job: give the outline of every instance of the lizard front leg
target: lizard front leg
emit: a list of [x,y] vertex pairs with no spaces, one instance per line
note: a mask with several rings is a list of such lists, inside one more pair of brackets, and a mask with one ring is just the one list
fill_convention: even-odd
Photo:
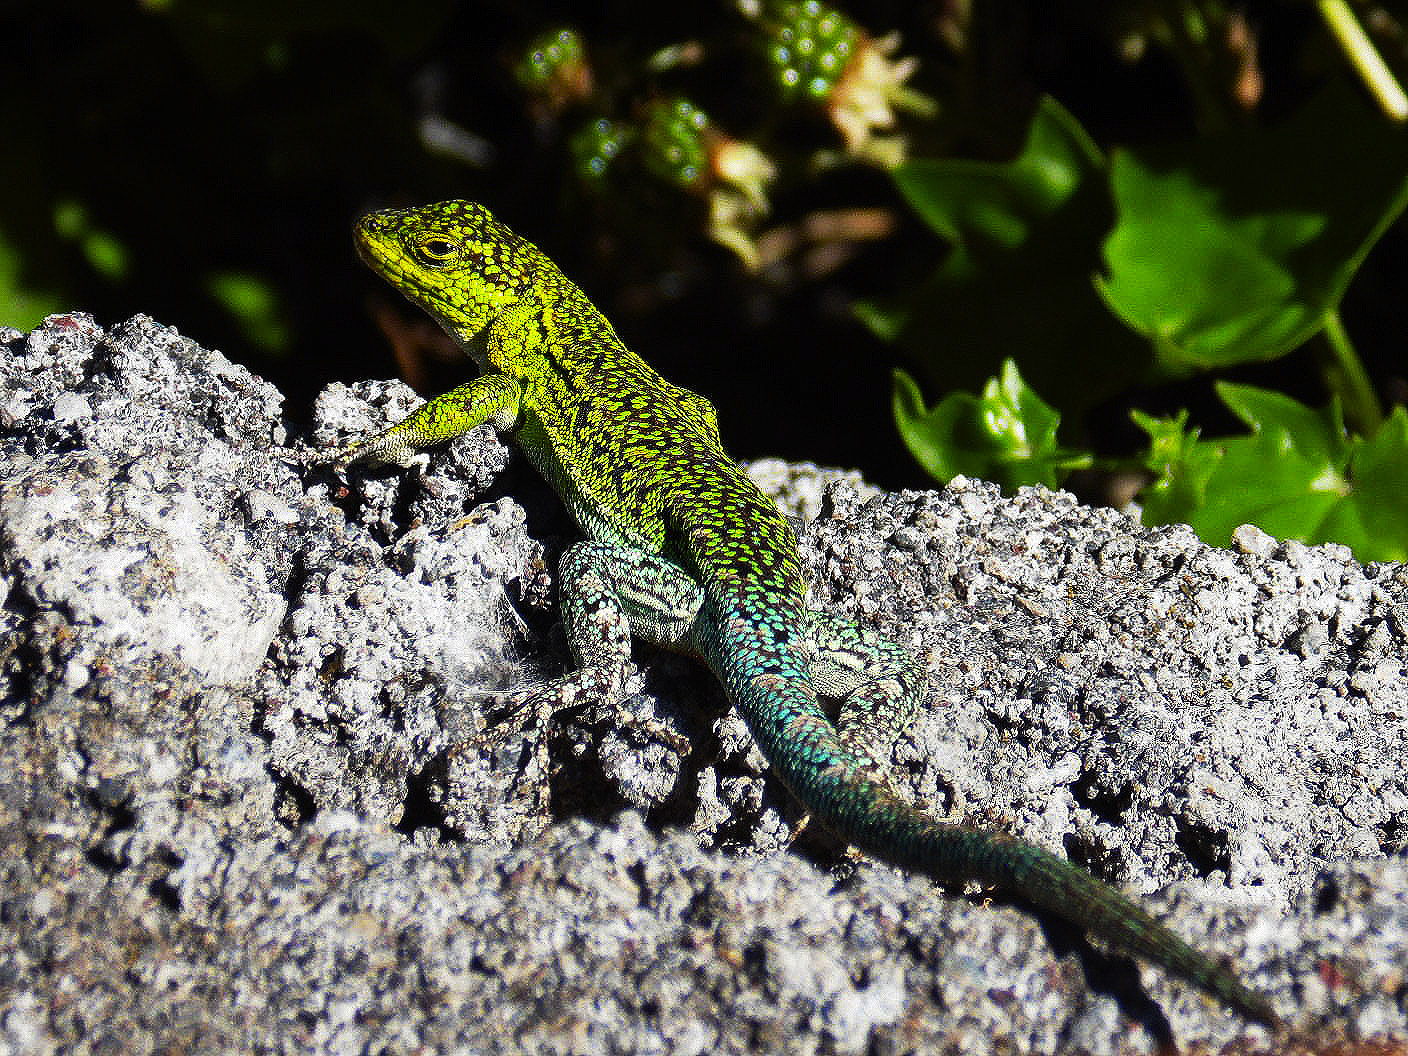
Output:
[[513,426],[521,412],[522,389],[518,383],[504,374],[488,373],[430,400],[410,415],[382,432],[358,439],[331,454],[327,460],[338,467],[362,460],[392,464],[405,468],[409,466],[415,453],[422,449],[448,441],[486,423],[501,432]]

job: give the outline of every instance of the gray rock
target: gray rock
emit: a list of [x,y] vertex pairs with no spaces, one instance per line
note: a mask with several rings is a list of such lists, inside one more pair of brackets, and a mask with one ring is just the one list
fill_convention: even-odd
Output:
[[[513,705],[568,662],[550,603],[556,558],[574,533],[549,490],[486,429],[407,470],[309,468],[286,443],[278,393],[239,367],[142,316],[106,332],[85,315],[67,315],[27,335],[0,329],[0,554],[8,594],[0,614],[0,834],[0,1053],[242,1051],[1150,1053],[1168,1040],[1201,1051],[1254,1049],[1267,1037],[1156,970],[1103,954],[1060,922],[850,856],[800,812],[771,776],[742,722],[703,670],[642,647],[632,699],[618,710],[587,704],[547,725]],[[1342,547],[1307,548],[1243,528],[1228,551],[1036,488],[1008,500],[988,485],[959,480],[942,492],[882,494],[852,475],[768,461],[751,470],[789,512],[809,518],[802,549],[816,603],[875,623],[929,659],[931,700],[892,751],[896,782],[932,811],[1013,831],[1086,864],[1269,991],[1307,1048],[1379,1040],[1389,1052],[1408,1047],[1407,924],[1408,575],[1401,566],[1359,566]],[[370,383],[323,393],[308,438],[325,447],[398,418],[415,402],[405,386]]]

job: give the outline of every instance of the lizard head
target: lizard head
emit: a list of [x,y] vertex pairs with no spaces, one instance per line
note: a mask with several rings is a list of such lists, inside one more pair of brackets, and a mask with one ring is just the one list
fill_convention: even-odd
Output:
[[513,305],[529,289],[544,266],[552,267],[537,249],[496,220],[483,205],[464,201],[451,201],[410,208],[381,210],[359,218],[353,232],[360,257],[413,303],[424,309],[463,344],[468,345],[500,311]]

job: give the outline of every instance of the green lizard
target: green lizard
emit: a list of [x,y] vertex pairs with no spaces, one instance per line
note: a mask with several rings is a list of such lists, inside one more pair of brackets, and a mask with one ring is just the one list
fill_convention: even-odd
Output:
[[[1112,888],[1053,854],[1011,836],[940,822],[904,801],[893,789],[883,757],[924,696],[925,672],[907,652],[865,627],[805,608],[796,537],[787,520],[724,452],[711,403],[666,381],[623,345],[606,319],[545,255],[472,202],[447,203],[368,214],[356,224],[356,246],[368,265],[439,322],[477,363],[478,378],[430,401],[397,425],[334,453],[339,466],[361,457],[406,466],[416,451],[487,423],[512,438],[557,491],[588,538],[567,550],[561,561],[561,616],[579,668],[534,700],[546,712],[588,699],[619,702],[624,695],[632,636],[699,658],[722,681],[774,771],[814,818],[866,853],[942,880],[975,880],[1002,886],[1131,953],[1158,964],[1257,1021],[1277,1025],[1271,1003]],[[834,726],[818,704],[818,694],[841,701]]]

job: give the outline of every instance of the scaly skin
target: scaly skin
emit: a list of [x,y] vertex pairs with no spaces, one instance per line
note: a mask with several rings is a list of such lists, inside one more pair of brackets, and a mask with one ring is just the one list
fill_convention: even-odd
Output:
[[[487,422],[513,439],[559,493],[588,538],[563,555],[561,585],[563,620],[581,668],[535,700],[547,712],[582,699],[621,699],[633,635],[697,657],[720,678],[775,772],[813,817],[868,854],[937,878],[995,883],[1192,983],[1255,1021],[1277,1025],[1270,1002],[1109,886],[1047,851],[1007,835],[940,823],[895,794],[882,763],[892,742],[921,701],[925,673],[904,650],[851,622],[806,610],[795,537],[786,519],[725,454],[709,401],[664,380],[622,344],[605,318],[549,259],[474,203],[448,203],[368,214],[356,226],[356,243],[364,261],[438,321],[477,362],[481,376],[430,402],[396,426],[336,453],[338,463],[364,458],[406,465],[414,452]],[[818,693],[841,700],[840,718],[834,726],[819,707]]]

